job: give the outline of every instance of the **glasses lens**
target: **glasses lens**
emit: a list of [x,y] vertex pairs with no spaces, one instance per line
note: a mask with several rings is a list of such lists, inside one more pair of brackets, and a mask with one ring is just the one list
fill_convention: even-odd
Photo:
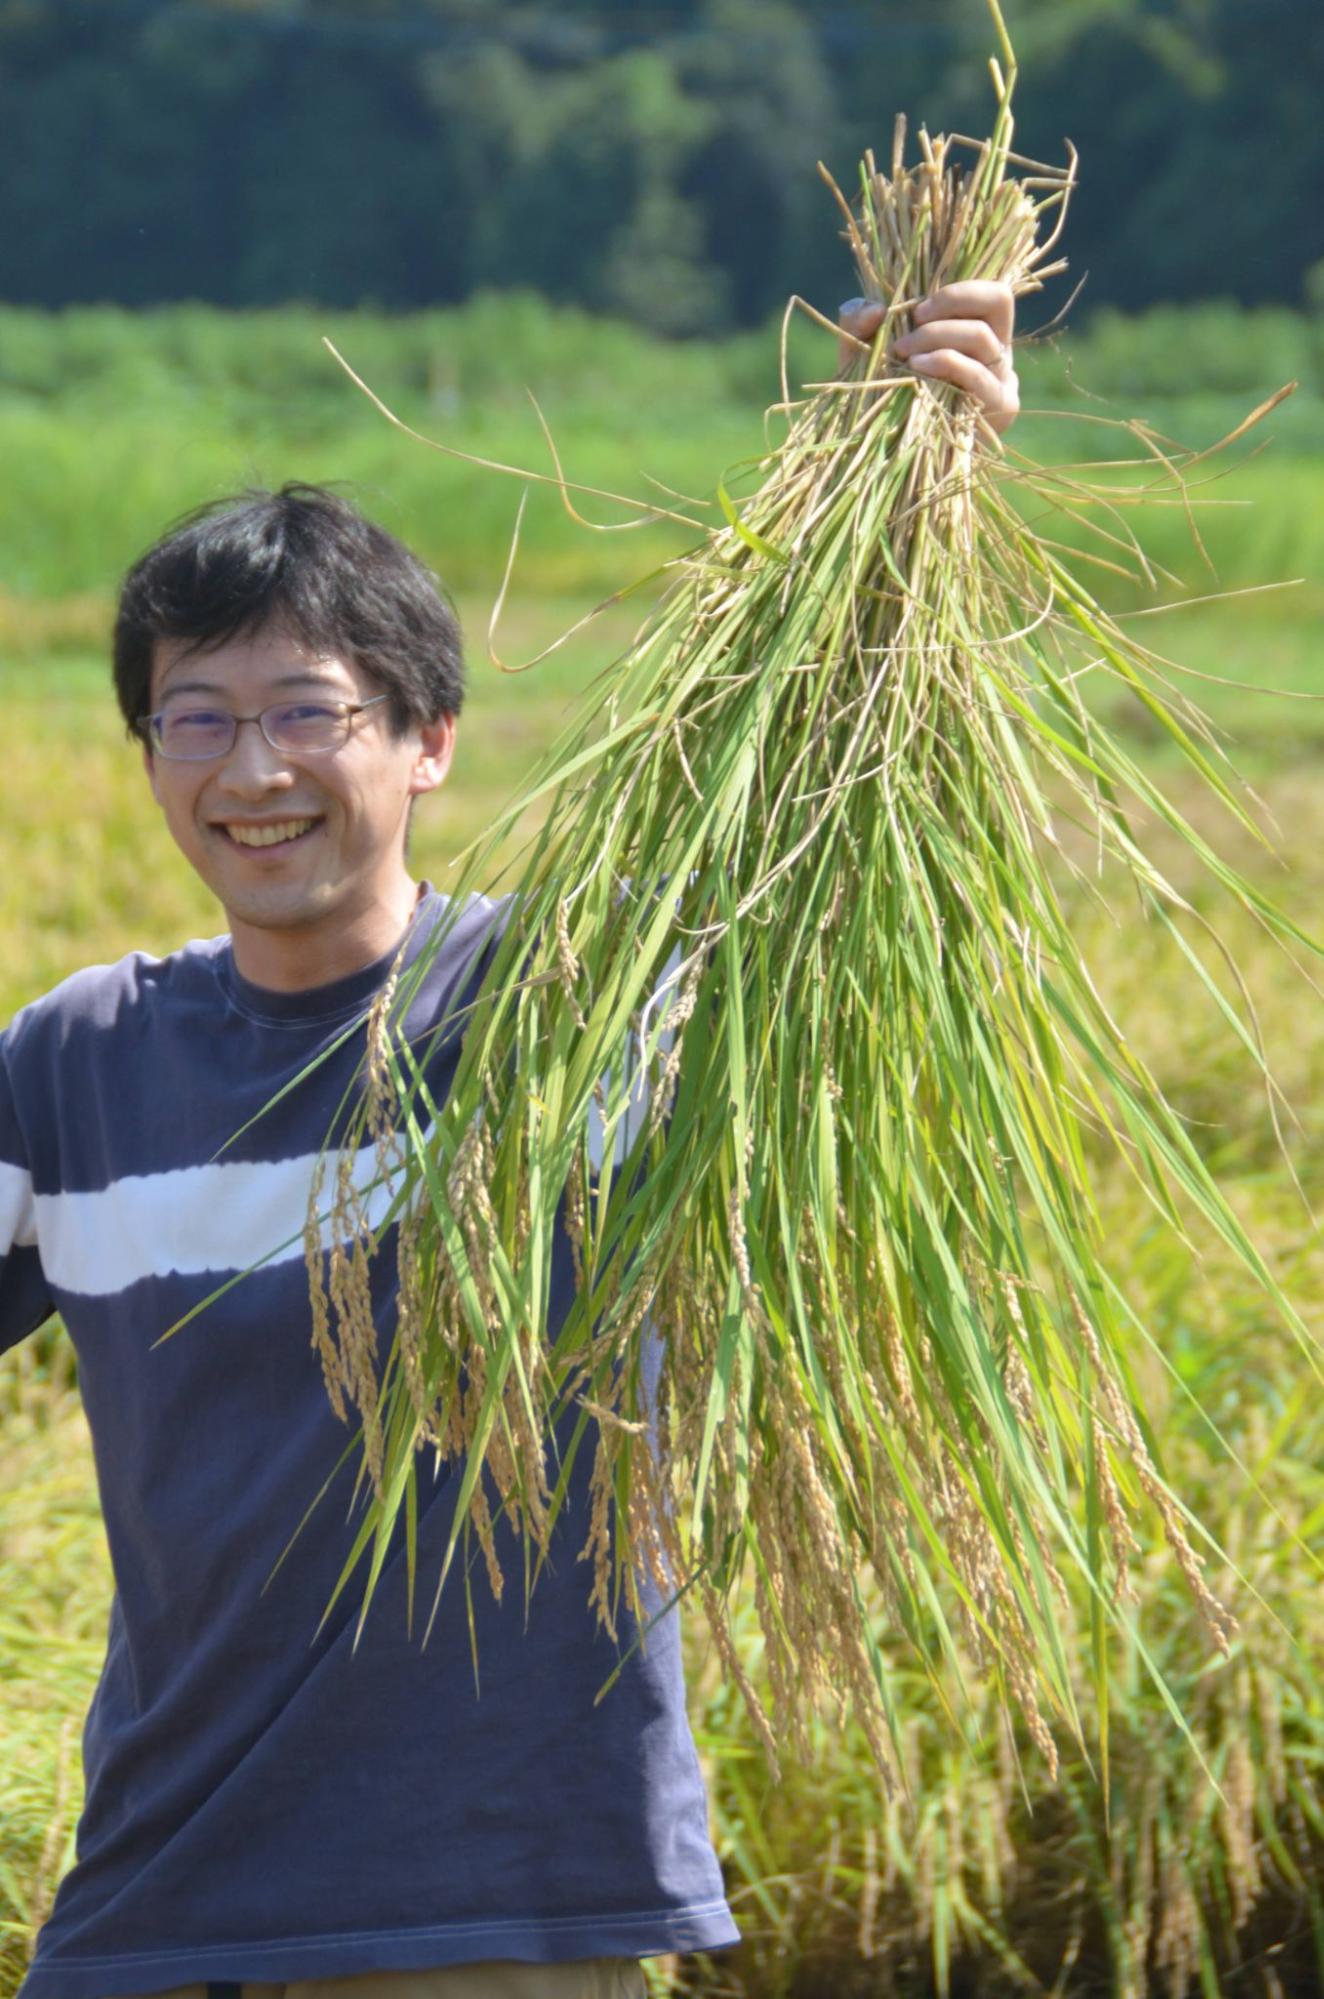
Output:
[[347,735],[347,714],[342,706],[311,703],[289,703],[266,710],[263,717],[264,731],[274,746],[292,753],[312,753],[329,751],[340,747]]
[[234,739],[234,718],[226,712],[208,709],[180,707],[167,710],[153,722],[152,733],[156,745],[166,757],[183,759],[203,759],[226,753]]

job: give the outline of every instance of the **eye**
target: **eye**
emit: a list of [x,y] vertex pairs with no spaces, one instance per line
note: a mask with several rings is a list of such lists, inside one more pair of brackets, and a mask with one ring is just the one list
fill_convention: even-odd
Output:
[[167,743],[187,744],[209,742],[226,738],[231,734],[233,726],[232,717],[224,711],[201,708],[177,708],[164,711],[159,724],[162,739]]
[[168,710],[163,717],[163,726],[169,731],[200,729],[205,730],[228,726],[231,718],[223,711],[199,708]]
[[270,740],[279,747],[295,753],[331,751],[341,746],[347,734],[347,712],[344,706],[311,701],[285,703],[266,711],[264,726]]

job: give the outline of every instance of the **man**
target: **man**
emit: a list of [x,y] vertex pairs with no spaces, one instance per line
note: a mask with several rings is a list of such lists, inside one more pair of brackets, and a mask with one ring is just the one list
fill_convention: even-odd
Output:
[[[404,1542],[394,1547],[361,1630],[343,1577],[354,1474],[314,1357],[302,1230],[315,1160],[356,1080],[367,1012],[394,967],[416,960],[444,901],[409,875],[405,843],[412,804],[446,779],[463,692],[458,630],[431,577],[407,550],[326,491],[294,486],[201,510],[146,553],[125,578],[114,635],[115,688],[170,834],[227,912],[226,936],[80,973],[18,1015],[0,1041],[0,1345],[12,1345],[58,1309],[76,1345],[116,1583],[105,1666],[84,1734],[87,1789],[76,1858],[42,1935],[22,1999],[108,1999],[162,1992],[202,1999],[621,1999],[644,1991],[640,1958],[738,1942],[707,1830],[704,1791],[686,1719],[676,1616],[660,1617],[643,1645],[626,1617],[613,1644],[588,1611],[582,1491],[574,1486],[548,1568],[528,1602],[458,1580],[426,1647],[407,1631]],[[997,429],[1016,412],[1009,293],[965,284],[929,300],[900,357],[974,394]],[[403,1023],[412,1038],[447,1022],[481,976],[500,912],[478,897],[451,928]],[[417,1508],[420,1571],[434,1574],[449,1526],[452,1482],[424,1471]],[[374,1332],[387,1353],[395,1314],[391,1260],[374,1263]],[[433,1047],[428,1084],[443,1096],[457,1061],[458,1021]],[[565,1308],[574,1274],[563,1242],[552,1281],[553,1311]],[[866,338],[879,321],[856,301],[847,327]]]

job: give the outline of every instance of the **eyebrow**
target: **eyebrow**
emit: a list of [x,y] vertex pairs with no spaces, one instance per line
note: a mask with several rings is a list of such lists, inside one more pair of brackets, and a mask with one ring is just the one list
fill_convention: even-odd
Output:
[[[313,685],[339,690],[341,684],[325,674],[310,670],[300,670],[277,677],[270,685],[275,688],[299,685]],[[223,684],[193,681],[185,683],[174,683],[170,687],[162,689],[159,699],[163,700],[176,694],[195,693],[222,695],[229,691]]]

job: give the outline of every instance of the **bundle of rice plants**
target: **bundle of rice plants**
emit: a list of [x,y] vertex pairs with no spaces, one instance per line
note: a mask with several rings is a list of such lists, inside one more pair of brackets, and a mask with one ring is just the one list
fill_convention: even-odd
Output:
[[[1054,1729],[1081,1730],[1072,1661],[1084,1646],[1106,1745],[1107,1632],[1127,1589],[1134,1507],[1149,1502],[1216,1647],[1226,1649],[1233,1616],[1206,1586],[1201,1534],[1168,1482],[1124,1363],[1133,1315],[1099,1223],[1087,1159],[1101,1137],[1117,1146],[1167,1228],[1191,1205],[1276,1296],[1272,1277],[1093,981],[1054,892],[1054,870],[1078,865],[1058,829],[1075,818],[1134,883],[1138,918],[1179,936],[1184,900],[1140,846],[1127,808],[1139,802],[1277,936],[1299,934],[1220,858],[1085,701],[1083,671],[1117,678],[1240,824],[1253,823],[1194,712],[1168,685],[1162,664],[1106,615],[1059,544],[1034,530],[1034,501],[1095,517],[1108,563],[1130,550],[1121,489],[1035,468],[997,449],[968,397],[889,358],[919,299],[951,280],[995,279],[1030,294],[1046,276],[1072,177],[1012,153],[1014,56],[992,0],[1001,45],[996,125],[985,144],[920,134],[918,163],[864,161],[857,199],[841,203],[862,293],[886,307],[882,327],[835,380],[811,387],[740,492],[718,489],[722,520],[676,563],[661,606],[452,885],[456,912],[531,807],[546,814],[514,877],[504,931],[468,1015],[459,1070],[443,1103],[397,1028],[431,951],[373,1010],[366,1096],[341,1153],[377,1141],[395,1199],[375,1228],[345,1176],[337,1196],[331,1296],[322,1296],[318,1200],[308,1241],[330,1392],[361,1419],[369,1499],[340,1586],[367,1560],[366,1606],[403,1510],[413,1564],[419,1452],[456,1462],[455,1527],[433,1608],[461,1541],[475,1534],[500,1592],[499,1511],[524,1535],[534,1587],[580,1451],[592,1452],[587,1593],[606,1627],[688,1592],[702,1605],[733,1676],[746,1685],[726,1610],[743,1579],[756,1606],[773,1712],[745,1685],[766,1750],[804,1742],[803,1719],[824,1696],[857,1714],[881,1771],[895,1765],[894,1662],[868,1606],[885,1604],[895,1646],[943,1687],[956,1664],[990,1682],[1053,1767]],[[399,1223],[401,1319],[389,1357],[375,1355],[365,1290],[371,1252],[386,1224]],[[554,1240],[568,1230],[579,1284],[567,1316],[548,1323]],[[1156,473],[1181,497],[1181,468],[1150,438]],[[1085,1627],[1070,1617],[1066,1571],[1084,1579]]]

